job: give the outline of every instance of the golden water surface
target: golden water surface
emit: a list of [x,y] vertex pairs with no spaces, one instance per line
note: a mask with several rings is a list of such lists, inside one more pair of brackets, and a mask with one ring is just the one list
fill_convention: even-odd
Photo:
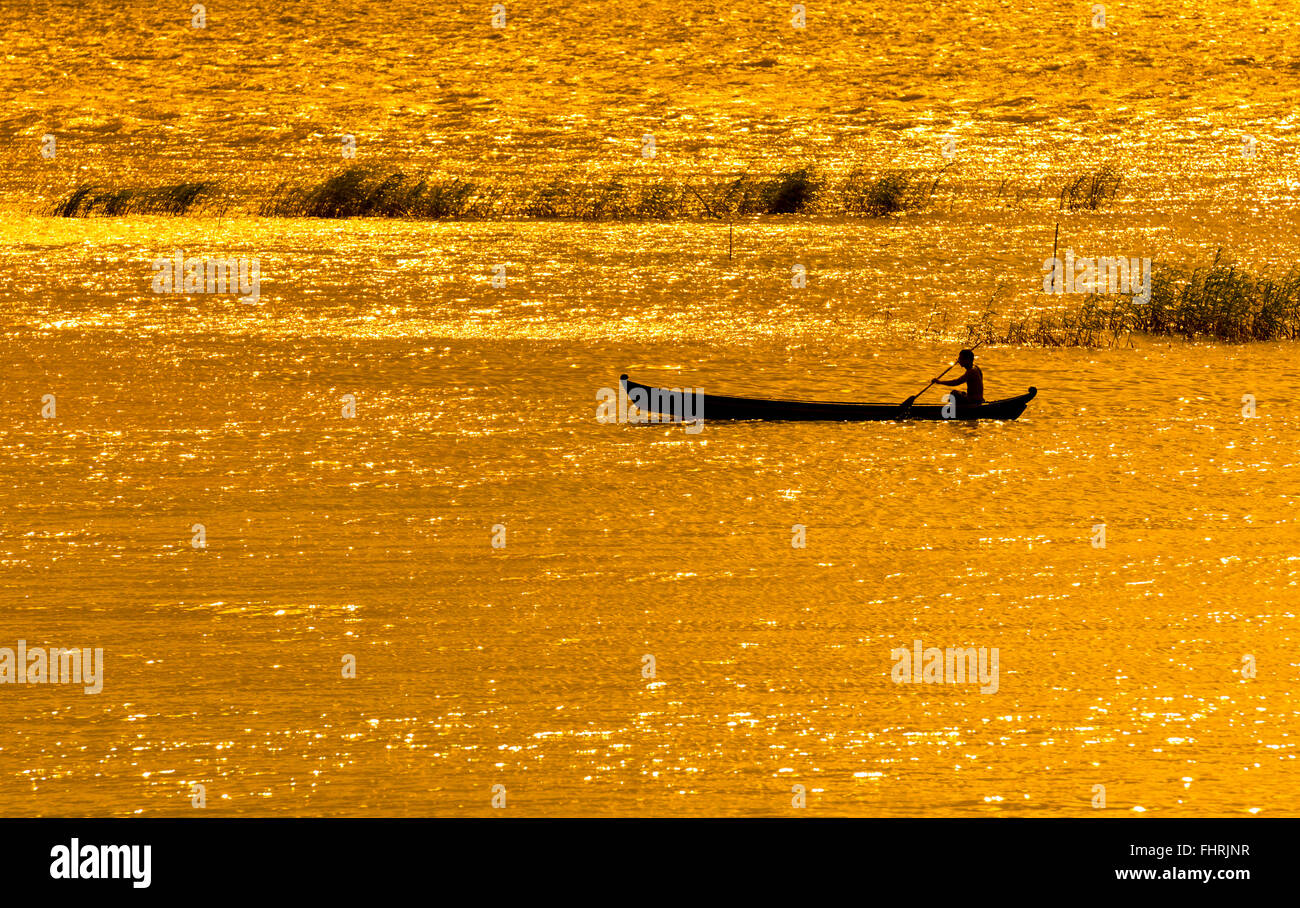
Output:
[[[69,3],[4,3],[0,177],[0,645],[103,647],[103,692],[66,685],[0,685],[0,813],[7,815],[194,815],[193,785],[205,788],[205,815],[493,815],[494,785],[517,816],[788,815],[802,785],[809,815],[1294,815],[1296,811],[1300,437],[1295,409],[1296,343],[1225,344],[1142,337],[1108,348],[983,347],[988,396],[1040,392],[1016,423],[706,424],[704,431],[598,423],[595,396],[625,372],[646,383],[775,397],[901,401],[945,367],[995,290],[1002,316],[1036,312],[1055,230],[1077,254],[1206,263],[1220,247],[1261,270],[1295,262],[1297,26],[1291,4],[1111,3],[1106,29],[1092,29],[1088,3],[810,3],[806,29],[791,28],[789,3],[507,3],[507,28],[492,29],[490,4],[220,2],[196,30],[183,3],[133,2],[90,9]],[[719,223],[310,221],[257,218],[247,204],[224,217],[53,219],[40,212],[78,183],[137,186],[221,178],[236,201],[339,167],[339,135],[356,135],[359,159],[482,179],[558,174],[738,175],[800,164],[939,167],[944,136],[957,137],[957,158],[933,206],[886,220],[764,217]],[[151,261],[180,249],[193,256],[260,258],[261,298],[151,293]],[[998,648],[999,685],[893,683],[891,649],[924,645]],[[1126,191],[1103,211],[1063,213],[1041,188],[1073,167],[1120,164]],[[643,134],[656,135],[657,158],[640,157]],[[43,135],[57,135],[55,159],[40,157]]]

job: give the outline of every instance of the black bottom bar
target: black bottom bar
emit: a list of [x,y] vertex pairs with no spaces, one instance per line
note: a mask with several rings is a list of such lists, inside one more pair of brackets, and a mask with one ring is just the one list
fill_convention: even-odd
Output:
[[[258,819],[0,820],[0,879],[7,894],[30,889],[86,895],[97,892],[125,895],[266,894],[339,896],[409,890],[444,894],[561,898],[579,894],[636,901],[654,892],[666,896],[789,897],[815,901],[844,886],[865,896],[910,891],[919,898],[1095,891],[1181,897],[1194,891],[1230,898],[1259,883],[1286,884],[1291,878],[1289,841],[1297,832],[1297,821],[1276,819],[1208,820],[943,820],[533,820],[504,818],[436,820]],[[74,839],[80,858],[74,880],[69,860]],[[148,887],[134,885],[143,881],[148,844]],[[142,846],[130,852],[100,846]]]

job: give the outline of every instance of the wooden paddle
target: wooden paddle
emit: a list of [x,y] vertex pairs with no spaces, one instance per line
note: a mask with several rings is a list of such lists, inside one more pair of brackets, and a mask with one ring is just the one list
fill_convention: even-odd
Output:
[[[930,381],[921,392],[905,400],[900,407],[898,419],[906,418],[912,406],[917,398],[936,383],[940,379],[957,364],[953,363],[942,373],[937,378]],[[976,350],[982,345],[983,341],[979,341],[971,350]]]

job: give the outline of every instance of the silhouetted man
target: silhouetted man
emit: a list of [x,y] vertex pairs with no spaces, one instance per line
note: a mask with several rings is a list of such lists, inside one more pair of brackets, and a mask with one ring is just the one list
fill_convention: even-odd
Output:
[[934,379],[936,384],[951,387],[966,384],[967,391],[953,390],[950,394],[958,407],[976,406],[984,403],[984,388],[982,370],[974,364],[975,355],[971,349],[962,349],[958,355],[957,364],[963,367],[965,371],[961,376],[951,380]]

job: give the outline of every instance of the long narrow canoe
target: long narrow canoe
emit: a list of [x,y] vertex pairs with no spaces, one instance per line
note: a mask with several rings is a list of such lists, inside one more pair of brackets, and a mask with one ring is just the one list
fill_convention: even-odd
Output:
[[945,417],[943,404],[913,405],[905,414],[900,403],[857,403],[781,400],[739,397],[695,393],[692,401],[683,401],[683,390],[688,393],[696,389],[664,389],[647,386],[631,381],[625,373],[620,379],[624,392],[638,410],[659,415],[662,421],[680,421],[683,414],[706,420],[856,421],[925,420],[955,419],[960,420],[1016,420],[1038,392],[1032,386],[1026,394],[970,407],[958,407],[952,417]]

